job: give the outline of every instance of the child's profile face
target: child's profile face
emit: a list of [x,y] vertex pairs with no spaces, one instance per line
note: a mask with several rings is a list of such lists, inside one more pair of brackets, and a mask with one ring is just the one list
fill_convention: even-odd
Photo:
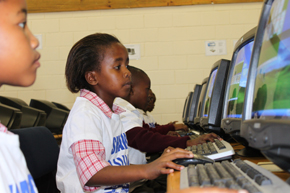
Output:
[[26,4],[25,0],[6,0],[0,2],[0,86],[4,84],[19,86],[30,86],[35,81],[36,75],[36,71],[40,64],[39,62],[40,54],[35,50],[39,44],[37,39],[33,35],[28,28],[26,24],[27,18],[27,11]]
[[138,81],[138,84],[134,85],[133,84],[132,90],[133,88],[133,95],[130,96],[131,99],[130,100],[131,104],[135,107],[144,110],[142,111],[146,111],[147,109],[149,92],[151,84],[151,82],[148,76],[144,74],[143,76],[142,74],[142,81]]
[[127,67],[129,63],[129,59],[127,51],[125,47],[120,43],[112,43],[112,45],[105,50],[103,59],[101,62],[101,66],[100,71],[97,71],[98,83],[96,87],[95,91],[105,102],[113,100],[117,97],[128,97],[131,87],[131,74]]
[[155,94],[153,93],[151,89],[150,88],[148,98],[148,102],[146,110],[150,112],[154,109],[156,98]]

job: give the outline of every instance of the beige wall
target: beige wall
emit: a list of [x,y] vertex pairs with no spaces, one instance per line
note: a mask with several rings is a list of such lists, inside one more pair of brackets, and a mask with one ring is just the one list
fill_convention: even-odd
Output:
[[[130,60],[130,65],[139,67],[146,71],[151,79],[152,88],[157,97],[156,107],[152,113],[156,120],[161,124],[176,120],[180,121],[185,99],[189,91],[193,90],[194,85],[201,82],[203,78],[207,77],[212,64],[221,58],[230,59],[233,49],[233,42],[246,32],[257,25],[262,3],[240,3],[236,4],[202,5],[167,7],[86,11],[28,14],[28,24],[34,34],[42,34],[43,42],[43,47],[40,51],[42,55],[41,60],[41,67],[38,71],[37,79],[34,85],[28,88],[22,88],[6,86],[1,87],[0,95],[22,98],[28,104],[31,98],[42,99],[59,102],[69,107],[73,105],[76,95],[71,94],[66,88],[65,84],[64,71],[67,54],[74,43],[86,35],[97,32],[104,32],[114,34],[125,44],[141,44],[141,60]],[[205,40],[227,40],[227,55],[217,56],[205,56]]]

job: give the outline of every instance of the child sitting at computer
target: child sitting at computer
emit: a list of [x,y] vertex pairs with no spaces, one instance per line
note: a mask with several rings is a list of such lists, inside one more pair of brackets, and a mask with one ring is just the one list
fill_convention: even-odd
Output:
[[[0,86],[5,85],[21,86],[26,87],[32,85],[36,78],[36,73],[37,69],[40,65],[39,61],[40,55],[36,50],[39,44],[37,39],[33,35],[26,24],[27,20],[27,8],[25,0],[0,0]],[[33,193],[31,192],[38,193],[33,179],[27,167],[25,159],[19,147],[19,140],[18,136],[8,131],[6,127],[2,125],[0,119],[0,193],[5,192]]]
[[[153,128],[160,127],[161,125],[157,124],[154,118],[149,112],[152,112],[153,108],[154,110],[156,99],[156,97],[152,90],[150,88],[148,96],[148,100],[146,109],[142,110],[143,109],[137,109],[143,117],[143,127],[148,127]],[[168,125],[164,125],[161,126],[173,127],[174,127],[174,130],[179,130],[188,131],[188,127],[184,124],[180,123],[175,123],[178,121],[174,121],[167,124]],[[170,131],[167,134],[167,135],[180,137],[180,134],[172,129],[169,128]]]
[[128,158],[128,145],[126,135],[118,114],[125,110],[113,104],[115,97],[126,97],[129,93],[131,89],[131,73],[127,68],[129,61],[127,50],[118,39],[111,35],[98,33],[87,36],[76,43],[72,48],[68,57],[65,72],[68,89],[73,93],[80,92],[80,97],[77,98],[71,110],[63,131],[62,141],[61,145],[56,178],[57,186],[60,191],[69,193],[74,192],[96,191],[101,192],[128,192],[129,188],[129,182],[136,181],[142,179],[153,179],[157,177],[161,174],[168,174],[173,172],[173,169],[179,170],[183,168],[181,165],[174,164],[171,160],[182,157],[194,157],[191,152],[181,149],[175,149],[169,152],[165,152],[158,160],[145,165],[138,165],[130,166]]
[[[168,128],[161,127],[153,128],[143,127],[143,115],[137,110],[140,109],[147,110],[148,96],[150,88],[150,80],[146,73],[140,69],[132,66],[127,66],[132,75],[132,87],[130,93],[127,97],[120,98],[116,98],[115,103],[125,109],[127,111],[120,113],[121,120],[125,129],[129,145],[131,147],[129,151],[135,152],[133,153],[129,153],[130,158],[130,163],[137,164],[146,163],[144,152],[151,153],[160,152],[164,150],[168,146],[174,147],[187,148],[186,147],[206,142],[207,141],[212,141],[219,137],[213,133],[202,135],[195,139],[191,140],[188,136],[182,137],[167,136]],[[138,156],[134,156],[136,152]]]

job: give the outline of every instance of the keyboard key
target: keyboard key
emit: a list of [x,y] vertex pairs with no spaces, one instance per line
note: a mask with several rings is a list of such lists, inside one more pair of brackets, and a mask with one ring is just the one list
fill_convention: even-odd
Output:
[[271,185],[272,183],[270,179],[264,176],[257,176],[255,180],[256,183],[262,186],[267,185]]
[[195,167],[197,167],[198,177],[199,175],[199,181],[201,186],[209,185],[211,184],[210,182],[210,178],[208,176],[204,167],[204,165],[200,164],[199,164]]
[[213,164],[215,168],[221,179],[225,182],[228,180],[232,179],[233,178],[222,166],[219,162],[217,162]]
[[214,139],[216,145],[221,151],[221,149],[225,149],[226,148],[224,144],[219,140],[218,139]]
[[212,142],[209,142],[207,143],[210,150],[212,154],[217,153],[218,153],[218,152],[214,146]]
[[220,177],[212,164],[208,163],[204,165],[206,166],[205,167],[209,177],[211,181],[211,183],[220,182],[222,181]]
[[188,168],[188,182],[190,187],[193,186],[199,186],[199,181],[197,172],[195,168],[195,165],[189,165]]
[[234,189],[241,189],[239,185],[232,179],[229,180],[225,182],[227,183],[225,183],[227,188]]
[[243,174],[236,168],[231,164],[227,161],[222,161],[221,163],[223,166],[231,175],[232,176],[237,180],[237,179],[244,178]]
[[214,186],[216,186],[222,188],[226,188],[226,184],[225,186],[224,182],[220,181],[216,182],[215,181]]
[[263,193],[253,185],[252,184],[248,184],[243,188],[249,191],[249,193]]

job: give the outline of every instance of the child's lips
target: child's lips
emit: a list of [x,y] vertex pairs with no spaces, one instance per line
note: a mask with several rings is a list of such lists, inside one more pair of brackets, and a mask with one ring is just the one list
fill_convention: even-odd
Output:
[[40,61],[39,63],[40,55],[39,53],[36,57],[36,58],[33,63],[37,65],[38,66],[40,66]]
[[132,83],[131,81],[128,82],[123,85],[126,87],[131,87]]

